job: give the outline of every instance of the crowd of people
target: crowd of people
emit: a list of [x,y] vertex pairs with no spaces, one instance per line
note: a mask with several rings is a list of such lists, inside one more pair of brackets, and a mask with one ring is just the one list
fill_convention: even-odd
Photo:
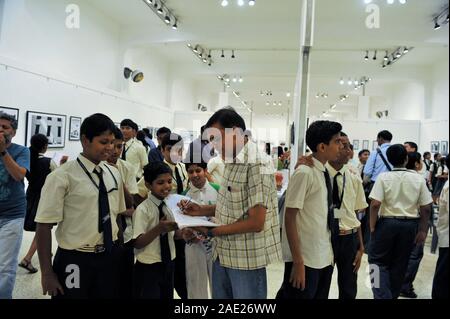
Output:
[[[278,150],[278,165],[254,142],[243,118],[230,107],[216,112],[201,129],[201,135],[191,143],[186,151],[181,136],[164,127],[156,131],[157,146],[148,129],[140,131],[134,121],[125,118],[118,129],[108,116],[97,113],[85,118],[80,128],[82,152],[74,159],[63,158],[58,165],[45,156],[48,144],[47,136],[38,134],[32,137],[29,148],[13,143],[18,124],[16,119],[0,112],[0,299],[12,297],[18,265],[32,274],[40,271],[43,293],[55,299],[114,298],[131,299],[174,299],[174,290],[181,299],[267,299],[267,265],[285,261],[284,278],[276,299],[328,299],[333,271],[337,268],[339,299],[355,299],[357,295],[357,280],[362,258],[366,252],[372,271],[372,291],[375,299],[417,298],[413,284],[418,270],[429,228],[433,230],[439,249],[432,294],[433,298],[448,298],[448,177],[449,157],[427,152],[421,155],[416,143],[391,144],[393,134],[382,130],[377,137],[379,147],[375,151],[361,150],[358,155],[359,164],[353,164],[353,147],[341,124],[329,121],[313,121],[306,133],[306,143],[311,154],[300,157],[279,205],[275,170],[288,168],[291,158],[288,148]],[[168,204],[171,194],[183,195],[190,199],[180,201],[177,207],[186,215],[205,218],[218,226],[180,228]],[[35,232],[35,237],[26,255],[18,262],[23,230]],[[31,262],[36,250],[39,258],[39,270]],[[53,233],[58,246],[55,253],[52,249]],[[434,224],[433,212],[439,212],[439,222]],[[24,179],[29,183],[25,192]]]

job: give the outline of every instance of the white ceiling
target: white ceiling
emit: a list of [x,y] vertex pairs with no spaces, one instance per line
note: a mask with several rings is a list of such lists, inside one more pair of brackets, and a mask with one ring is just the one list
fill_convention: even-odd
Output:
[[[122,36],[129,46],[145,48],[158,51],[179,68],[197,79],[198,85],[212,93],[221,89],[217,75],[226,73],[245,77],[244,83],[235,86],[235,90],[240,92],[243,99],[253,103],[256,113],[264,114],[268,113],[285,112],[286,107],[266,107],[266,102],[276,100],[288,104],[286,93],[294,89],[299,53],[301,0],[257,0],[255,7],[238,7],[233,0],[227,8],[221,7],[220,0],[166,0],[166,4],[179,19],[179,29],[175,31],[165,25],[146,5],[142,0],[94,0],[93,5],[106,15],[121,25]],[[381,29],[369,29],[364,25],[368,14],[363,0],[316,0],[314,43],[311,61],[310,108],[313,115],[320,114],[342,94],[344,89],[338,82],[341,76],[350,77],[371,76],[375,86],[410,79],[412,73],[417,74],[448,54],[448,24],[438,31],[433,30],[433,16],[441,11],[449,1],[441,0],[408,0],[407,5],[387,5],[385,0],[373,0],[380,7]],[[380,53],[377,61],[364,61],[365,50],[386,49],[392,50],[399,46],[407,46],[416,48],[390,68],[382,69],[380,65],[384,52]],[[210,68],[199,61],[187,48],[186,43],[199,44],[213,51],[213,64]],[[346,87],[351,96],[341,110],[353,111],[359,93]],[[220,58],[221,48],[236,49],[236,59],[231,59],[229,51],[226,58]],[[315,99],[316,92],[329,92],[329,99]],[[260,96],[260,90],[271,90],[275,94],[269,98]]]

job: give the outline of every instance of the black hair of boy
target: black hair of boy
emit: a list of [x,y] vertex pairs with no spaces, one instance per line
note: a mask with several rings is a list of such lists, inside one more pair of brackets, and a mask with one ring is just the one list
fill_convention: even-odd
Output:
[[409,147],[415,149],[415,152],[419,151],[418,150],[418,145],[414,142],[408,142],[410,141],[403,143],[409,145]]
[[161,142],[161,148],[164,152],[164,150],[166,147],[167,146],[173,146],[183,141],[181,136],[177,134],[173,133],[172,133],[168,135],[165,135]]
[[433,155],[435,161],[437,161],[437,160],[440,155],[440,153],[435,153],[434,156]]
[[393,138],[393,137],[392,133],[386,130],[382,130],[384,131],[379,132],[377,136],[378,139],[380,139],[380,138],[387,142],[391,142]]
[[408,158],[408,154],[404,145],[400,144],[394,144],[387,149],[386,154],[389,162],[395,167],[402,167],[405,165],[406,161]]
[[83,136],[83,135],[91,142],[96,137],[101,135],[106,132],[114,133],[116,127],[113,121],[109,117],[105,115],[100,113],[96,113],[84,119],[80,129],[80,135]]
[[316,121],[311,124],[306,133],[306,143],[309,148],[315,153],[319,144],[323,143],[328,145],[331,141],[335,135],[340,133],[342,129],[342,125],[340,123],[329,121]]
[[420,164],[421,162],[421,154],[417,152],[410,152],[412,153],[408,153],[408,162],[406,166],[407,169],[411,170],[415,170],[416,168],[416,164]]
[[114,136],[116,140],[122,140],[124,139],[122,131],[118,128],[116,127],[113,133],[114,133]]
[[165,127],[162,127],[158,129],[156,133],[157,137],[161,137],[163,135],[169,135],[171,134],[171,130],[169,128]]
[[370,151],[368,149],[364,149],[362,150],[358,153],[358,157],[360,157],[366,152],[370,154]]
[[244,119],[231,107],[227,107],[219,110],[213,114],[206,124],[206,128],[211,128],[214,124],[218,124],[224,128],[231,128],[235,127],[239,128],[244,132],[246,131],[246,127]]
[[188,171],[190,167],[195,166],[201,167],[204,170],[208,169],[207,168],[207,163],[206,163],[202,161],[203,162],[198,163],[194,163],[188,162],[190,163],[185,163],[186,172],[187,171]]
[[172,174],[172,171],[168,165],[163,162],[151,162],[144,167],[144,179],[146,183],[151,184],[158,178],[158,176],[165,174]]
[[134,121],[133,121],[130,119],[125,119],[121,121],[120,125],[121,127],[125,127],[127,126],[133,129],[134,129],[135,125]]

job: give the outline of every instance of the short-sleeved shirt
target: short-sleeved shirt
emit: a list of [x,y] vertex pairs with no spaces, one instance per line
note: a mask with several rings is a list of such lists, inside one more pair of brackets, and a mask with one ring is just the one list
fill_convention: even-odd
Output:
[[[334,258],[331,241],[331,235],[328,225],[328,192],[325,180],[325,166],[313,157],[314,167],[310,167],[302,165],[297,168],[290,180],[286,195],[285,208],[299,209],[296,218],[296,225],[300,240],[300,247],[302,256],[305,266],[316,269],[322,269],[333,264],[333,258]],[[286,262],[292,262],[292,256],[287,238],[285,223],[283,222],[282,240],[283,244],[283,257]]]
[[139,140],[133,138],[126,142],[124,146],[124,152],[126,152],[126,161],[130,163],[135,167],[136,171],[136,177],[141,178],[143,174],[143,169],[148,163],[148,157],[147,152],[145,148]]
[[99,180],[94,170],[98,171],[101,169],[103,178],[108,194],[113,240],[117,240],[118,227],[116,221],[117,215],[126,210],[122,177],[117,169],[102,162],[97,165],[80,154],[78,158],[92,178],[91,180],[78,161],[70,161],[60,167],[49,175],[42,190],[41,197],[35,221],[39,223],[49,224],[58,223],[55,234],[59,247],[69,250],[83,250],[91,249],[97,245],[103,244],[103,233],[98,233],[99,215]]
[[263,231],[256,233],[249,233],[218,236],[214,238],[216,244],[213,254],[213,260],[219,259],[221,266],[229,268],[243,270],[252,270],[264,268],[269,264],[281,260],[280,230],[279,228],[277,195],[274,172],[270,165],[258,150],[256,144],[248,142],[238,155],[233,163],[225,163],[224,179],[219,191],[215,216],[219,223],[226,225],[235,223],[239,220],[248,218],[248,210],[260,205],[266,208],[265,222]]
[[[135,239],[153,229],[158,225],[160,220],[159,215],[159,205],[163,202],[150,193],[147,199],[139,205],[133,215],[133,238]],[[135,254],[138,261],[145,264],[154,264],[162,261],[161,255],[160,239],[158,235],[154,240],[142,249],[135,249]],[[172,261],[176,256],[176,254],[174,240],[175,231],[168,233],[169,244]],[[164,214],[167,218],[167,220],[174,221],[174,218],[166,203],[163,207]]]
[[341,207],[345,213],[342,218],[339,219],[339,229],[347,231],[360,227],[360,222],[357,217],[356,212],[364,209],[368,207],[361,179],[358,174],[352,171],[348,166],[344,166],[341,170],[337,171],[328,163],[325,165],[329,172],[331,178],[333,181],[338,172],[343,176],[338,176],[337,180],[339,197],[341,196],[344,183],[344,175],[345,177],[345,187],[342,206]]
[[[389,171],[389,169],[378,152],[374,150],[370,155],[368,159],[364,168],[364,175],[370,176],[372,182],[376,181],[378,177],[381,173]],[[387,155],[387,149],[392,145],[389,143],[385,143],[380,146],[380,150],[390,168],[393,166],[388,162]]]
[[164,163],[168,165],[171,169],[172,171],[172,188],[171,193],[176,195],[177,191],[177,183],[176,174],[176,170],[177,168],[179,173],[182,181],[183,190],[184,192],[187,188],[188,184],[188,175],[184,163],[178,163],[174,165],[164,160]]
[[[10,175],[5,166],[1,157],[0,160],[0,219],[10,220],[18,218],[22,218],[25,216],[26,208],[26,197],[24,187],[24,181],[15,181],[11,175]],[[7,149],[8,153],[19,166],[26,169],[28,172],[30,169],[30,154],[29,149],[23,146],[12,143]]]
[[192,185],[190,185],[188,191],[186,192],[186,196],[190,198],[199,204],[204,205],[215,205],[217,201],[218,192],[220,188],[218,185],[206,182],[204,186],[200,189]]
[[419,207],[428,205],[432,203],[431,195],[426,185],[426,182],[421,175],[414,171],[403,169],[396,169],[392,171],[380,174],[375,183],[369,197],[374,200],[381,202],[380,215],[388,217],[399,217],[418,218]]
[[439,247],[444,248],[449,248],[449,181],[447,181],[444,186],[440,196],[439,205],[439,218],[437,227],[439,242]]

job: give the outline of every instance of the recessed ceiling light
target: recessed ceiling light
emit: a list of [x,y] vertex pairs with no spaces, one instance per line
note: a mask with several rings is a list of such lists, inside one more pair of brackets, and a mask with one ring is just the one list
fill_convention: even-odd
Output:
[[255,0],[249,0],[249,6],[254,6],[255,4]]
[[394,2],[394,0],[387,0],[388,5],[389,4],[393,4]]
[[402,4],[406,4],[407,0],[399,0],[399,3]]
[[223,0],[221,3],[222,6],[224,7],[228,6],[229,3],[228,0]]
[[239,0],[237,2],[239,7],[240,6],[244,6],[245,2],[244,4],[244,0]]
[[285,94],[287,95],[285,96],[290,97],[291,95],[291,93],[289,92]]
[[239,79],[240,84],[241,83],[243,82],[243,78],[241,76]]
[[341,78],[340,83],[339,81],[340,85],[344,85],[344,83],[345,83],[343,78]]

